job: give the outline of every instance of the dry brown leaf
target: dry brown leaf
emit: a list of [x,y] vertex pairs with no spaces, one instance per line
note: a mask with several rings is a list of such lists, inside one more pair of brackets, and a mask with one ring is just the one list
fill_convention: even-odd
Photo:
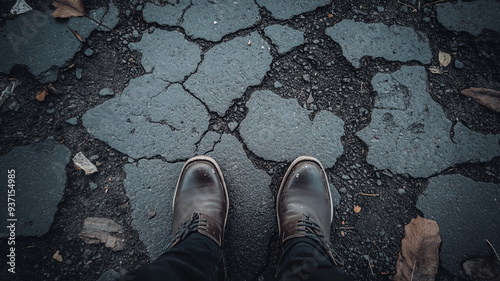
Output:
[[74,30],[68,27],[79,41],[83,43],[85,40]]
[[63,18],[80,17],[85,15],[84,5],[82,0],[56,0],[51,4],[56,8],[52,15],[54,19],[55,18]]
[[36,99],[41,102],[42,101],[44,101],[46,96],[48,95],[48,93],[46,89],[45,89],[42,91],[37,93],[36,95]]
[[475,88],[471,87],[471,88],[460,91],[464,95],[470,97],[480,104],[495,112],[500,113],[500,92],[495,90],[483,88]]
[[59,254],[59,250],[58,250],[54,253],[53,258],[53,259],[58,260],[56,261],[62,262],[63,260],[62,256]]
[[361,207],[357,205],[354,206],[354,211],[355,213],[359,213],[361,211]]
[[441,243],[441,238],[439,232],[439,228],[437,224],[434,220],[427,219],[417,216],[417,219],[412,219],[410,223],[405,226],[405,237],[402,241],[401,249],[396,266],[396,274],[394,278],[395,281],[421,281],[434,280],[436,274],[438,269],[439,261],[439,247]]
[[447,67],[451,61],[451,55],[445,52],[440,51],[438,55],[439,61],[442,66]]
[[333,14],[329,13],[331,14],[328,14],[328,18],[333,18]]
[[467,261],[463,263],[463,268],[470,280],[475,281],[486,281],[484,280],[490,281],[497,280],[500,275],[500,263],[494,258],[491,256],[489,257],[479,258],[475,258]]

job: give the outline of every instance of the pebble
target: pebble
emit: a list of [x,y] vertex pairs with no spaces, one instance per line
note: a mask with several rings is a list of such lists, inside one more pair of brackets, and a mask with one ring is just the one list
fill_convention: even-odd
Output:
[[56,111],[53,109],[48,109],[46,112],[49,114],[52,114]]
[[398,191],[399,194],[402,195],[406,193],[406,192],[403,188],[399,188]]
[[281,88],[283,86],[279,81],[275,81],[274,83],[274,87],[277,88]]
[[377,182],[377,186],[381,186],[382,184],[381,180],[377,180],[376,184]]
[[137,36],[138,38],[140,34],[139,33],[137,30],[133,30],[132,35],[132,36],[137,38]]
[[308,74],[304,74],[302,77],[304,81],[305,80],[306,82],[310,82],[310,76]]
[[228,125],[228,126],[230,130],[230,131],[234,131],[234,130],[238,125],[238,123],[236,122],[230,122]]
[[352,179],[348,176],[350,175],[343,175],[340,177],[344,180],[347,180]]
[[84,54],[87,56],[93,56],[91,55],[95,52],[91,49],[89,48],[85,50]]
[[89,157],[89,160],[94,161],[98,159],[100,157],[97,155],[93,155]]
[[13,111],[15,112],[19,111],[20,107],[19,103],[18,103],[15,101],[11,103],[8,108]]
[[72,118],[68,119],[67,118],[66,122],[71,125],[73,125],[73,126],[78,124],[78,119],[75,117]]
[[459,69],[463,69],[464,67],[464,63],[459,60],[455,59],[455,64],[454,62],[455,68]]
[[81,79],[82,78],[82,74],[83,70],[80,68],[76,68],[75,73],[77,79]]
[[110,88],[104,88],[100,90],[99,93],[100,96],[112,96],[114,95],[114,91]]
[[339,192],[344,194],[347,193],[347,189],[344,187],[342,188],[341,189],[340,187]]
[[134,163],[135,160],[132,158],[128,158],[128,162],[130,163]]
[[384,12],[385,10],[386,9],[382,6],[377,6],[377,11],[380,12]]

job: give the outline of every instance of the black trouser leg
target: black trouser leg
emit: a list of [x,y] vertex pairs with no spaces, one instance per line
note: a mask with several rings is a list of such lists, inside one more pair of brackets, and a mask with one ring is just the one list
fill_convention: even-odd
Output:
[[310,280],[321,281],[325,280],[332,281],[337,281],[352,280],[348,275],[335,266],[324,251],[317,243],[317,242],[309,238],[295,238],[289,240],[284,243],[277,276],[277,281],[289,281]]
[[164,253],[153,262],[143,266],[136,270],[130,273],[126,280],[143,281],[155,281],[166,280],[171,281],[184,280],[192,280],[215,281],[217,278],[217,273],[218,269],[217,264],[222,258],[222,253],[218,246],[214,241],[207,237],[198,233],[193,233],[184,240]]

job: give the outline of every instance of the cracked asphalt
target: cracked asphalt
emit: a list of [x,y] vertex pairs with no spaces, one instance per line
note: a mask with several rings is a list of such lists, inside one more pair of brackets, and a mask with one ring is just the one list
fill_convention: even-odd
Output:
[[[317,157],[326,167],[336,208],[331,230],[334,249],[344,263],[340,267],[358,280],[390,280],[394,273],[405,225],[418,215],[437,221],[441,235],[440,266],[436,280],[468,280],[461,263],[469,259],[493,254],[485,239],[500,248],[499,200],[500,166],[500,116],[459,93],[464,89],[475,86],[500,90],[500,2],[492,0],[466,2],[458,1],[396,1],[266,0],[225,1],[101,0],[84,1],[88,18],[52,19],[52,1],[26,1],[34,10],[18,15],[8,13],[15,1],[8,0],[0,7],[0,74],[2,78],[0,160],[0,203],[5,224],[15,219],[15,233],[3,226],[0,233],[3,264],[13,260],[6,256],[15,252],[15,274],[3,269],[0,273],[1,280],[111,280],[158,257],[164,250],[171,238],[171,203],[177,177],[184,162],[194,155],[209,155],[219,162],[229,188],[230,212],[224,241],[229,280],[273,280],[279,253],[274,203],[280,181],[290,163],[301,154]],[[106,243],[89,244],[81,235],[84,220],[90,217],[109,218],[122,227],[119,233],[107,233],[123,239],[124,249],[114,249]],[[80,151],[97,166],[98,172],[88,175],[74,167],[71,158]],[[437,58],[440,51],[451,54],[451,63],[443,67]],[[15,189],[15,210],[6,211],[10,189]],[[42,102],[34,97],[46,88],[49,93]],[[14,78],[21,83],[12,91],[8,87]],[[11,171],[15,169],[15,186],[10,185]],[[15,237],[15,249],[11,250],[8,237]]]

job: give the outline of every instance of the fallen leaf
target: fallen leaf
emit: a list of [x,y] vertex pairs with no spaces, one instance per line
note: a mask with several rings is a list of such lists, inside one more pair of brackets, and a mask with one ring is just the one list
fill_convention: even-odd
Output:
[[472,88],[462,90],[460,94],[470,97],[480,104],[495,112],[500,113],[500,92],[495,90],[483,88],[476,88],[470,87]]
[[45,89],[42,91],[37,93],[36,95],[36,99],[41,102],[42,101],[44,101],[46,96],[48,95],[48,93],[46,89]]
[[361,207],[357,205],[354,206],[354,211],[355,213],[359,213],[361,211]]
[[83,43],[85,40],[74,30],[68,27],[79,41]]
[[442,74],[442,72],[439,68],[435,67],[430,67],[428,68],[431,73],[436,74]]
[[447,67],[451,61],[451,55],[445,52],[440,51],[438,55],[439,61],[442,66]]
[[333,14],[329,13],[331,14],[328,14],[328,18],[333,18]]
[[247,44],[250,46],[251,44],[251,40],[249,40]]
[[463,263],[463,268],[470,280],[475,281],[491,281],[498,280],[498,276],[500,276],[500,263],[492,256],[488,258],[476,258],[468,260]]
[[63,18],[80,17],[85,15],[85,12],[82,0],[56,0],[51,4],[56,8],[52,15],[54,19],[55,18]]
[[417,216],[417,218],[411,220],[411,222],[405,226],[405,237],[402,241],[401,249],[396,266],[396,274],[393,279],[396,281],[413,281],[434,280],[439,264],[439,247],[441,243],[441,238],[439,232],[439,228],[437,224],[434,220],[427,219]]
[[339,233],[344,237],[345,237],[345,232],[343,230]]
[[59,250],[58,250],[54,253],[53,258],[53,259],[58,260],[56,261],[62,262],[63,260],[62,256],[59,254]]

